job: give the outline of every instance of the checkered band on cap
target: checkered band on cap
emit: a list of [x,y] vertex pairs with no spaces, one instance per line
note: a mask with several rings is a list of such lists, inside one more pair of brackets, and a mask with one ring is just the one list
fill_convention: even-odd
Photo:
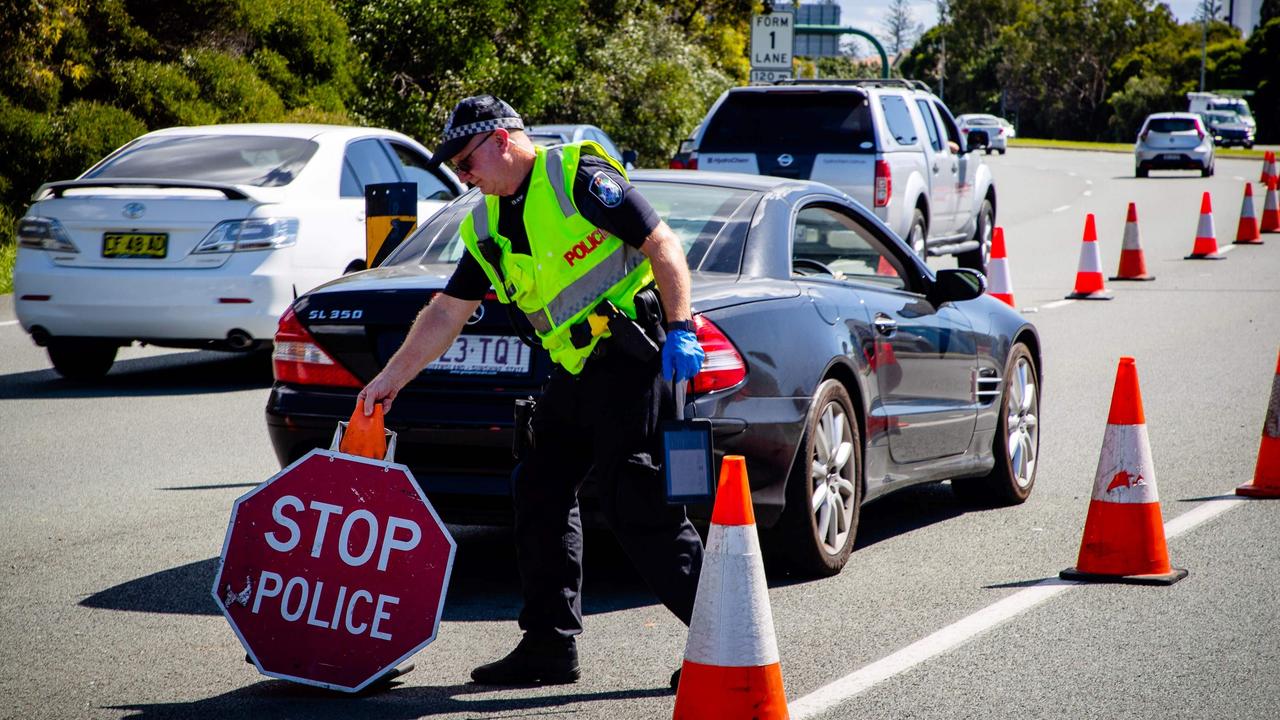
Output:
[[456,127],[448,127],[444,130],[443,139],[446,142],[456,139],[494,130],[501,128],[523,130],[524,126],[521,117],[503,117],[475,122]]

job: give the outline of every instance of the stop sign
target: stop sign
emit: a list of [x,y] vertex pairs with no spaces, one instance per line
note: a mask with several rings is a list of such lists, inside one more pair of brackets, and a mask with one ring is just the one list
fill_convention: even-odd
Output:
[[258,669],[266,675],[332,689],[356,692],[433,641],[439,625],[456,545],[406,466],[316,449],[235,502],[212,594]]

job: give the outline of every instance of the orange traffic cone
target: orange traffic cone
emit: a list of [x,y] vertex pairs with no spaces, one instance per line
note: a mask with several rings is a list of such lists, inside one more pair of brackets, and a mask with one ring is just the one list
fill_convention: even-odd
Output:
[[1111,300],[1113,295],[1105,288],[1101,268],[1094,214],[1086,214],[1086,220],[1074,291],[1065,297],[1069,299]]
[[767,588],[743,456],[725,456],[723,463],[677,692],[674,719],[703,720],[707,718],[752,718],[758,720],[776,720],[789,718]]
[[1258,222],[1255,214],[1252,189],[1251,183],[1246,182],[1244,186],[1244,193],[1236,237],[1234,244],[1262,244]]
[[339,448],[340,452],[379,460],[383,460],[387,454],[387,444],[382,405],[378,403],[374,405],[373,415],[365,416],[363,409],[363,402],[358,402],[344,432]]
[[879,258],[875,272],[876,275],[891,277],[897,277],[898,273],[888,260],[882,254]]
[[1238,486],[1235,493],[1243,496],[1273,498],[1280,497],[1280,359],[1278,359],[1276,373],[1273,383],[1267,412],[1263,427],[1262,439],[1252,483]]
[[1011,307],[1015,307],[1008,264],[1003,228],[998,226],[993,229],[991,251],[987,269],[988,287],[988,294],[1002,301]]
[[1126,221],[1124,230],[1122,247],[1117,275],[1109,279],[1113,281],[1146,281],[1155,280],[1154,276],[1148,274],[1145,262],[1144,252],[1141,246],[1140,232],[1138,227],[1135,203],[1129,202]]
[[1150,584],[1170,584],[1187,576],[1187,571],[1170,566],[1135,363],[1132,357],[1121,357],[1119,363],[1107,425],[1076,567],[1060,571],[1060,577],[1069,580]]
[[1279,179],[1277,175],[1276,159],[1276,155],[1274,151],[1266,151],[1264,154],[1264,162],[1259,182],[1265,186],[1269,185],[1269,181]]
[[1273,178],[1268,184],[1262,217],[1259,230],[1263,233],[1275,233],[1280,232],[1280,200],[1277,196],[1277,181]]
[[1219,254],[1212,213],[1210,192],[1203,192],[1199,219],[1192,253],[1183,259],[1211,260],[1222,260],[1226,257]]

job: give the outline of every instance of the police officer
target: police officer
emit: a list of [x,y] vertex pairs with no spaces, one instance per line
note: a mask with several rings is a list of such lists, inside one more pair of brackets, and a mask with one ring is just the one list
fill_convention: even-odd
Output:
[[460,228],[467,249],[444,290],[420,312],[403,345],[359,395],[367,415],[380,400],[387,411],[399,390],[449,348],[490,288],[503,303],[515,303],[556,365],[532,416],[532,440],[513,476],[515,533],[524,604],[518,620],[524,636],[511,654],[473,670],[472,680],[484,684],[568,683],[580,677],[575,637],[581,632],[582,530],[577,492],[589,471],[596,482],[601,510],[629,557],[663,604],[687,625],[691,616],[704,547],[682,508],[665,503],[659,421],[675,414],[668,380],[686,381],[696,375],[704,359],[691,322],[689,271],[681,241],[629,181],[623,167],[594,142],[579,142],[548,149],[534,145],[523,131],[522,118],[505,102],[487,94],[461,100],[447,122],[433,164],[448,159],[460,179],[483,190],[484,196]]

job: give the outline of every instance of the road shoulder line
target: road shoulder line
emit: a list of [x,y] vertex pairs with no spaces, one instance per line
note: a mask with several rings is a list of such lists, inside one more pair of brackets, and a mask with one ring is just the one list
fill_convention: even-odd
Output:
[[[879,683],[959,646],[998,625],[1082,583],[1051,578],[1043,580],[980,610],[850,674],[836,680],[790,703],[788,707],[792,720],[813,717],[832,708]],[[1246,502],[1233,496],[1223,496],[1205,502],[1166,523],[1164,527],[1166,540],[1176,537]]]

